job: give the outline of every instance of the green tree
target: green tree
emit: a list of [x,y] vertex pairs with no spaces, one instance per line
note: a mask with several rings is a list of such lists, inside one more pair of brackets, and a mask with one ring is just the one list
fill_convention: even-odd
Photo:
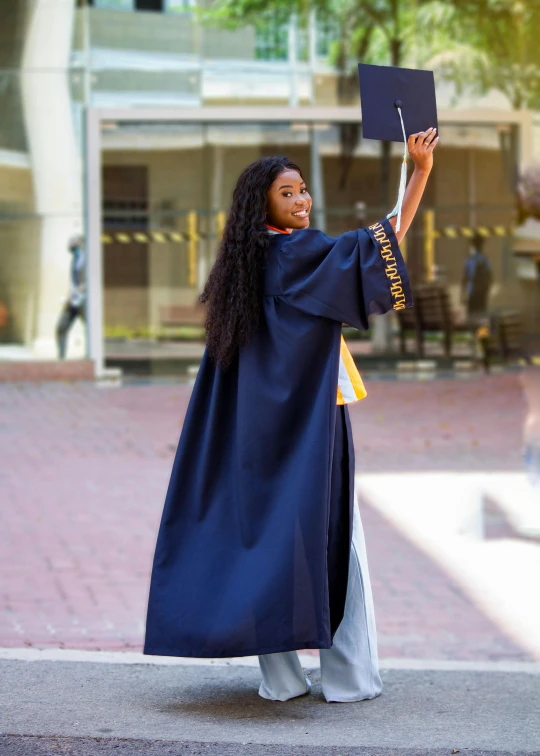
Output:
[[[310,10],[314,8],[320,20],[331,18],[337,28],[337,37],[331,49],[330,60],[336,67],[338,103],[345,105],[355,101],[358,84],[356,65],[359,61],[378,64],[402,65],[415,42],[414,27],[417,6],[428,0],[290,0],[274,0],[271,4],[266,0],[216,0],[205,16],[209,20],[229,26],[244,25],[250,23],[259,24],[271,16],[274,23],[285,22],[294,12],[301,23],[306,23]],[[360,124],[343,124],[340,128],[342,171],[341,186],[345,185],[354,152],[360,137]],[[381,146],[381,206],[388,206],[390,199],[390,143],[384,141]]]
[[467,90],[476,94],[483,94],[494,89],[504,93],[515,109],[540,108],[540,45],[538,41],[538,31],[540,27],[540,0],[446,0],[437,2],[431,2],[419,10],[421,28],[436,28],[440,31],[431,40],[425,40],[423,62],[430,67],[434,67],[441,76],[455,84],[457,96]]

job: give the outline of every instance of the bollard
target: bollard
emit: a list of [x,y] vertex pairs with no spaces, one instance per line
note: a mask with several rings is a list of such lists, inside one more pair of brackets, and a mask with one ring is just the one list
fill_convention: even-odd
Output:
[[197,215],[196,211],[190,211],[187,215],[188,249],[188,286],[196,286],[197,282],[197,254],[198,244],[197,223]]
[[226,221],[226,213],[222,211],[216,212],[215,223],[216,231],[216,235],[218,242],[218,246],[221,241]]
[[435,274],[435,214],[434,210],[426,210],[423,217],[424,225],[424,265],[426,281],[431,282],[434,280]]

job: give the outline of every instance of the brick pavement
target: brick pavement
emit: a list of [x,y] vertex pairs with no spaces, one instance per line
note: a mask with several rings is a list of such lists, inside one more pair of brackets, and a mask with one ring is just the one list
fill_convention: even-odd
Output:
[[[190,391],[188,386],[162,385],[101,388],[88,384],[8,385],[0,386],[0,646],[65,647],[91,649],[137,649],[141,647],[149,570],[161,511],[173,457]],[[369,399],[351,408],[359,471],[519,469],[524,404],[517,376],[508,374],[464,381],[404,382],[368,381]],[[381,656],[462,659],[528,659],[528,655],[489,621],[444,573],[368,505],[362,504],[379,631]]]

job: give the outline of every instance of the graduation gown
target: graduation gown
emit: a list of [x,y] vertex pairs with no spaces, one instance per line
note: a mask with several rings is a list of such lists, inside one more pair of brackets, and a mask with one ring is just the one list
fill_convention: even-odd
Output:
[[386,219],[368,228],[355,230],[334,238],[311,228],[271,237],[264,274],[262,314],[257,332],[226,371],[221,370],[205,353],[196,379],[177,450],[158,535],[150,584],[144,653],[188,657],[228,657],[263,654],[310,648],[329,648],[344,611],[354,486],[354,451],[346,407],[337,407],[336,400],[342,323],[367,330],[369,315],[412,306],[408,276],[392,227]]

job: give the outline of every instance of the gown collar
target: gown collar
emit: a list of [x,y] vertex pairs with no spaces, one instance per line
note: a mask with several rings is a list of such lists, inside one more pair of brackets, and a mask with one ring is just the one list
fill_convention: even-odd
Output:
[[290,234],[293,232],[290,230],[284,229],[280,229],[276,227],[266,224],[266,227],[270,233],[277,234],[275,233],[284,234]]

